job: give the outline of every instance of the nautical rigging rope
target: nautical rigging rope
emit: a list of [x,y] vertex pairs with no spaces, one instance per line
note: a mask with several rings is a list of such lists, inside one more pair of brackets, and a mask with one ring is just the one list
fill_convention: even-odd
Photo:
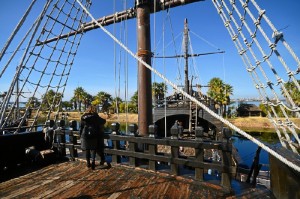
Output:
[[236,131],[240,134],[244,136],[253,142],[272,155],[285,164],[299,172],[300,172],[300,167],[296,165],[292,162],[288,160],[284,157],[274,151],[267,146],[262,143],[258,140],[253,137],[240,129],[232,124],[231,123],[215,113],[203,104],[193,97],[189,95],[181,89],[179,89],[176,85],[166,78],[159,72],[133,53],[131,50],[122,43],[113,35],[99,23],[96,20],[93,16],[82,4],[79,0],[76,0],[78,3],[82,8],[88,15],[97,26],[98,26],[108,35],[116,42],[133,57],[138,61],[142,63],[142,64],[161,78],[167,83],[175,89],[177,90],[190,100],[197,104],[206,111],[214,117],[222,122],[228,126],[232,129]]
[[[177,56],[178,55],[177,51],[177,47],[176,46],[174,34],[172,22],[169,10],[168,10],[167,14],[169,21],[171,33],[172,38],[172,42],[174,46],[175,56]],[[179,79],[181,79],[180,69],[179,58],[180,57],[176,57],[177,69],[178,80]]]
[[[79,29],[86,20],[87,15],[78,5],[75,0],[57,0],[56,2],[52,1],[47,1],[38,19],[34,24],[33,32],[29,41],[10,88],[4,101],[1,107],[1,117],[0,119],[1,129],[11,125],[12,121],[19,119],[18,128],[14,133],[17,133],[27,118],[27,115],[32,108],[36,111],[32,118],[29,131],[37,121],[37,119],[43,117],[42,113],[46,113],[46,119],[49,119],[52,112],[55,112],[55,121],[61,108],[62,96],[65,90],[68,79],[73,63],[82,35],[78,33],[70,37],[66,37],[63,39],[57,40],[53,43],[49,44],[42,41],[47,41],[52,36],[58,37],[66,32],[73,31]],[[13,117],[12,113],[17,111],[19,100],[27,97],[27,105],[22,113],[18,112],[21,115]],[[12,96],[15,84],[19,87],[16,94],[16,99],[13,103],[11,108],[7,114],[6,110]],[[86,6],[90,7],[91,1],[81,0],[85,2]],[[34,107],[30,105],[40,100],[43,102],[39,104],[35,104]],[[33,41],[38,42],[32,46]],[[29,35],[26,32],[26,37]],[[33,89],[28,90],[29,87]],[[48,14],[45,13],[49,10]],[[23,39],[21,43],[25,41]]]
[[[36,24],[28,45],[25,50],[25,51],[21,60],[21,64],[18,66],[17,71],[13,79],[10,87],[5,98],[2,103],[1,110],[1,116],[0,120],[1,128],[4,128],[10,121],[10,117],[15,109],[11,108],[8,114],[7,115],[5,114],[10,100],[13,93],[14,87],[17,83],[19,81],[19,77],[21,73],[22,69],[22,66],[26,55],[29,49],[27,48],[30,46],[34,36],[35,36],[38,27],[41,22],[42,19],[45,14],[45,12],[49,6],[50,4],[50,2],[48,2],[45,6],[40,15]],[[18,98],[19,98],[21,93],[20,92],[15,94],[18,96],[16,97],[17,99],[14,103],[12,107],[14,107],[18,104]]]
[[20,21],[17,25],[16,27],[7,41],[4,46],[0,53],[0,61],[1,61],[3,56],[5,53],[11,42],[12,41],[19,30],[20,28],[23,24],[31,10],[34,5],[36,1],[37,0],[33,0],[23,16]]
[[[257,5],[254,0],[251,1],[256,8],[259,14],[256,19],[250,10],[249,1],[243,1],[239,0],[240,4],[238,6],[236,1],[230,1],[231,8],[230,10],[225,0],[211,0],[216,8],[236,47],[259,93],[263,104],[267,107],[268,117],[274,126],[281,143],[285,148],[287,145],[296,153],[298,153],[296,148],[299,148],[300,140],[294,128],[299,128],[290,120],[287,111],[295,112],[296,115],[299,119],[299,108],[293,100],[292,95],[285,87],[283,78],[279,77],[277,70],[271,62],[271,56],[275,54],[288,75],[287,79],[292,79],[292,80],[299,91],[300,90],[299,85],[295,77],[296,72],[291,72],[286,63],[281,56],[276,48],[279,40],[283,40],[282,33],[280,34],[270,22],[265,15],[265,11],[260,9]],[[265,19],[272,30],[273,34],[280,38],[276,38],[273,44],[262,27],[262,20]],[[278,88],[291,106],[290,107],[283,103],[280,99],[276,88]],[[263,48],[263,43],[258,41],[257,37],[261,37],[265,39],[267,49],[271,52],[267,53]],[[281,112],[284,116],[285,122],[281,120],[275,110],[276,107],[279,107]],[[275,77],[276,83],[273,83],[271,79],[267,75],[272,72]],[[248,15],[253,22],[252,29],[251,31],[251,24],[248,24],[246,18]],[[297,144],[294,143],[287,132],[288,129],[291,132]],[[294,53],[291,53],[298,65],[299,67],[299,60]],[[273,97],[268,96],[266,89],[268,87],[273,95]],[[266,71],[267,67],[263,67],[263,63],[269,66],[270,72]],[[265,79],[266,85],[260,80],[260,75]],[[258,60],[258,54],[261,54],[262,60]],[[246,34],[252,39],[248,41]],[[279,129],[281,129],[284,136],[283,138]],[[237,21],[236,16],[240,21],[240,26]],[[292,50],[289,46],[288,51],[292,52]],[[275,103],[271,101],[274,97]],[[239,10],[243,10],[243,15]],[[272,113],[270,113],[269,108],[270,108]],[[275,118],[273,120],[272,114]],[[262,35],[258,35],[259,32]],[[233,22],[234,28],[232,25]]]
[[[165,50],[166,52],[165,43],[165,18],[164,16],[163,25],[162,38],[163,52],[163,56],[165,56]],[[167,115],[167,110],[166,108],[168,107],[164,106],[164,127],[165,127],[164,129],[165,137],[167,137],[167,118],[168,120],[166,113]],[[166,73],[166,68],[165,59],[163,59],[163,69],[165,75]],[[164,104],[166,104],[166,91],[164,88]],[[166,83],[164,80],[164,84]]]

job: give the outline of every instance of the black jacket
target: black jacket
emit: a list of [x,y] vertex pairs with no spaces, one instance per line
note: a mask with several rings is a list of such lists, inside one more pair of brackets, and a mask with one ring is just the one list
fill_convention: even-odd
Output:
[[[102,118],[96,113],[85,113],[81,118],[80,132],[81,142],[81,146],[82,150],[94,150],[99,148],[98,138],[103,137],[103,127],[106,122],[106,120]],[[83,129],[86,124],[88,124],[93,127],[96,131],[98,135],[97,138],[85,138]]]

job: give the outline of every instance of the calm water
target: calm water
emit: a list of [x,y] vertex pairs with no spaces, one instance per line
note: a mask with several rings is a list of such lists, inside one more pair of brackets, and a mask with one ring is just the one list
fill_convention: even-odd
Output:
[[[250,167],[252,164],[256,151],[258,147],[256,144],[249,140],[241,137],[233,137],[232,140],[235,147],[238,151],[241,158],[243,162],[240,162]],[[276,133],[255,133],[250,135],[254,136],[257,139],[264,143],[264,144],[272,146],[279,146],[280,144]],[[269,157],[267,152],[262,149],[260,153],[260,164],[263,164],[262,170],[269,170],[268,166],[263,166],[269,164]]]

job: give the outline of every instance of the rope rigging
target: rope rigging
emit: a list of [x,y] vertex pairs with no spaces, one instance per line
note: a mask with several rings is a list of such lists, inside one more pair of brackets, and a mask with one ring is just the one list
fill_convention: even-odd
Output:
[[37,0],[33,0],[23,16],[18,24],[9,38],[5,44],[3,48],[0,53],[0,61],[1,61],[3,56],[6,52],[6,51],[9,46],[11,42],[12,41],[19,30],[20,28],[23,24],[31,10],[34,5],[36,1]]
[[[248,1],[231,1],[227,4],[225,0],[212,0],[239,53],[243,60],[247,70],[251,77],[263,103],[267,107],[268,117],[272,122],[275,128],[281,143],[285,147],[289,146],[297,154],[297,148],[299,148],[300,140],[295,128],[299,129],[290,119],[287,112],[288,111],[294,112],[299,119],[299,108],[292,97],[292,93],[286,89],[284,78],[280,77],[277,71],[279,70],[278,66],[274,67],[271,58],[273,58],[275,55],[285,70],[287,75],[286,79],[292,80],[299,92],[299,84],[295,76],[298,72],[292,72],[293,70],[289,68],[283,58],[278,51],[277,46],[279,45],[278,41],[283,41],[283,34],[278,32],[266,16],[265,11],[260,9],[254,0]],[[264,19],[273,33],[274,42],[271,41],[272,39],[268,37],[262,24]],[[284,46],[293,57],[299,67],[299,60],[288,44],[284,40]],[[256,9],[258,15],[256,18],[250,8],[250,3],[252,3]],[[284,118],[284,122],[278,115],[274,109],[278,106]],[[280,92],[284,93],[283,96],[287,101],[287,105],[280,100]],[[266,45],[260,40],[259,42],[257,37],[265,39]],[[270,89],[272,96],[268,95],[268,91],[266,89]],[[291,138],[287,131],[291,132],[293,137]],[[249,24],[246,18],[251,22],[252,19],[253,24]],[[274,80],[271,79],[272,73],[274,76]],[[251,38],[250,42],[246,34]],[[259,77],[262,76],[264,81]],[[269,68],[263,66],[265,65]]]
[[[73,63],[82,35],[83,34],[77,34],[71,37],[65,37],[64,39],[58,40],[50,44],[41,41],[47,40],[54,36],[57,37],[68,32],[76,30],[85,22],[87,15],[78,5],[75,1],[70,0],[64,1],[57,0],[55,1],[48,1],[32,26],[18,45],[16,50],[8,61],[1,73],[1,78],[6,75],[6,69],[11,66],[18,50],[23,46],[26,45],[20,64],[18,64],[17,71],[13,79],[10,87],[1,105],[0,128],[3,129],[16,123],[18,128],[15,131],[15,133],[19,132],[22,126],[26,125],[30,132],[37,120],[42,118],[49,119],[52,112],[56,112],[55,121],[61,106],[62,97],[65,90]],[[18,110],[20,100],[27,100],[27,105],[22,111]],[[26,124],[28,114],[31,115],[32,120],[31,124]],[[90,8],[90,1],[84,1],[86,6]],[[21,21],[24,22],[28,14],[27,11]],[[42,103],[37,104],[35,100],[41,100]],[[12,103],[12,95],[15,95],[15,99]],[[36,112],[31,113],[32,109]],[[11,108],[8,109],[9,103]],[[24,43],[27,39],[27,44]]]

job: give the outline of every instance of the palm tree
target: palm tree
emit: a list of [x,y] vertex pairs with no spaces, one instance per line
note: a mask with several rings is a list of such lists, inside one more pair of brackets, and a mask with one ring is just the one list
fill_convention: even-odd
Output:
[[30,97],[28,100],[27,104],[26,102],[26,107],[29,107],[33,109],[38,108],[41,104],[36,97]]
[[76,100],[76,102],[78,106],[78,110],[81,111],[81,105],[84,98],[84,96],[83,96],[85,92],[85,90],[81,87],[77,87],[74,91],[74,97]]
[[209,88],[207,94],[208,96],[214,100],[217,106],[215,107],[218,109],[220,109],[220,113],[222,116],[225,111],[226,113],[226,108],[229,103],[230,105],[230,95],[232,95],[233,91],[232,85],[226,84],[219,78],[217,78],[215,77],[210,80],[208,84],[209,84]]
[[227,117],[227,106],[230,104],[230,97],[233,93],[233,88],[232,86],[228,84],[224,84],[224,98],[222,100],[223,109],[223,113],[225,113]]
[[111,105],[112,97],[109,93],[102,91],[101,91],[95,96],[95,100],[93,101],[95,105],[95,101],[96,99],[99,104],[97,105],[102,105],[102,112],[106,112],[108,113],[109,108]]
[[56,93],[51,89],[43,95],[42,100],[42,106],[41,104],[42,108],[43,108],[47,110],[51,108],[52,105],[52,108],[57,106],[60,102],[62,97],[62,94],[60,93]]
[[112,106],[114,110],[114,112],[115,112],[119,113],[120,111],[120,104],[124,102],[123,101],[120,97],[115,97],[112,102]]
[[207,94],[209,97],[213,99],[216,104],[216,106],[215,106],[218,110],[220,107],[220,100],[221,96],[220,96],[222,92],[221,91],[222,88],[224,83],[223,82],[220,78],[212,78],[209,82],[209,84],[208,82],[209,88]]
[[82,101],[84,105],[86,111],[87,107],[87,106],[91,105],[91,103],[93,100],[93,96],[90,94],[86,92],[84,92],[82,96],[83,97],[83,101]]
[[157,100],[159,100],[164,99],[165,95],[165,94],[167,91],[167,87],[165,83],[163,82],[159,83],[155,82],[153,82],[152,87],[152,96],[155,103],[156,105]]
[[128,104],[128,108],[130,112],[134,113],[138,113],[138,91],[136,91],[133,95],[130,100],[131,100],[130,104]]
[[77,102],[75,97],[73,96],[70,101],[73,105],[73,107],[76,111],[77,109]]

